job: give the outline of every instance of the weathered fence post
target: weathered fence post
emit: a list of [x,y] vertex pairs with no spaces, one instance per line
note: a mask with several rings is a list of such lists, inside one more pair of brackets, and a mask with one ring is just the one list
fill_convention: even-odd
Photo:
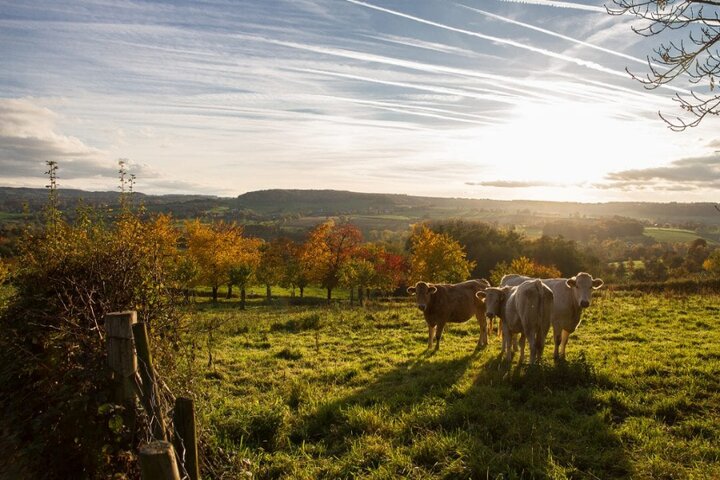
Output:
[[118,379],[116,395],[119,402],[127,404],[134,404],[135,392],[133,385],[135,374],[137,370],[137,358],[134,347],[132,326],[137,323],[137,315],[135,311],[109,313],[105,315],[105,328],[107,335],[108,365]]
[[181,480],[172,445],[166,441],[156,441],[139,448],[139,459],[141,475],[142,480]]
[[142,383],[142,399],[143,405],[150,420],[152,433],[155,439],[160,440],[167,440],[165,423],[160,405],[160,399],[155,376],[155,372],[149,345],[149,341],[146,324],[142,322],[132,326],[139,363],[139,370]]
[[181,397],[177,397],[175,404],[173,417],[174,433],[174,444],[175,450],[190,480],[199,480],[200,476],[199,469],[194,403],[192,399]]

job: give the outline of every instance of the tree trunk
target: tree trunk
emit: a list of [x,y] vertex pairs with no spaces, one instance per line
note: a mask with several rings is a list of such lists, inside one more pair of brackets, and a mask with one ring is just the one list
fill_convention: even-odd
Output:
[[212,289],[212,300],[213,302],[217,302],[218,300],[218,286],[213,286]]
[[353,306],[354,300],[354,287],[350,287],[350,296],[349,300],[350,302],[350,306]]
[[230,282],[227,287],[228,287],[227,290],[226,299],[230,299],[232,296],[232,292],[233,286]]
[[271,300],[271,286],[270,284],[266,284],[266,297],[268,302],[272,301]]
[[364,295],[363,297],[364,290],[362,286],[359,286],[358,289],[358,302],[361,307],[364,307]]
[[332,288],[328,287],[327,290],[327,303],[330,304],[332,299],[331,295],[332,293]]
[[246,305],[246,291],[244,286],[242,287],[241,288],[241,296],[240,309],[244,310]]
[[292,287],[291,293],[291,297],[294,298],[296,294],[296,288],[294,284]]
[[300,291],[300,298],[303,298],[304,294],[304,286],[300,286],[302,287],[299,287]]

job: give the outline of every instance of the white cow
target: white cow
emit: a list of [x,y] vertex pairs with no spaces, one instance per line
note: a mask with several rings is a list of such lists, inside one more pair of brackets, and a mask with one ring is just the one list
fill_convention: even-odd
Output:
[[524,362],[525,346],[525,340],[529,341],[530,353],[530,363],[538,363],[542,357],[547,333],[550,327],[551,312],[553,305],[553,292],[539,280],[528,280],[517,286],[507,286],[499,288],[490,288],[477,292],[476,296],[485,301],[486,315],[490,318],[498,317],[502,320],[503,340],[503,351],[509,363],[512,358],[512,339],[515,334],[521,334],[520,343],[520,363]]
[[[542,279],[542,282],[552,290],[554,298],[551,320],[555,345],[554,354],[554,359],[564,358],[569,335],[575,331],[581,321],[582,310],[590,306],[592,294],[592,290],[596,290],[602,287],[604,280],[597,278],[593,279],[592,275],[582,272],[571,278]],[[519,285],[532,278],[525,276],[512,274],[503,276],[500,286],[514,286]]]

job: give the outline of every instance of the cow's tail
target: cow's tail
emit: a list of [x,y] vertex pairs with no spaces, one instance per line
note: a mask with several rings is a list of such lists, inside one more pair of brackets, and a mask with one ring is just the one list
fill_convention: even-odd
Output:
[[538,303],[538,322],[535,322],[535,326],[536,330],[535,335],[535,347],[539,352],[543,347],[545,338],[544,340],[542,333],[543,329],[541,326],[544,321],[545,300],[544,287],[541,280],[537,279],[535,281],[535,285],[537,293]]

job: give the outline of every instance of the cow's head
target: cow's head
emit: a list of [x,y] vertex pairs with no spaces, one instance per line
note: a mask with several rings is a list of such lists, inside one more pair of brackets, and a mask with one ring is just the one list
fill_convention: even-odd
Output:
[[424,282],[417,282],[415,286],[407,288],[407,292],[416,296],[416,302],[417,306],[421,311],[425,311],[428,306],[429,306],[432,299],[432,295],[437,292],[437,287],[431,284]]
[[602,279],[597,278],[595,279],[588,273],[581,272],[566,281],[566,285],[572,290],[575,301],[580,308],[586,308],[590,306],[591,301],[592,291],[601,288],[604,283]]
[[476,292],[476,297],[481,300],[484,300],[486,311],[486,315],[491,319],[497,316],[500,317],[502,314],[502,308],[507,298],[511,291],[512,287],[505,286],[507,287],[491,287],[481,291]]

